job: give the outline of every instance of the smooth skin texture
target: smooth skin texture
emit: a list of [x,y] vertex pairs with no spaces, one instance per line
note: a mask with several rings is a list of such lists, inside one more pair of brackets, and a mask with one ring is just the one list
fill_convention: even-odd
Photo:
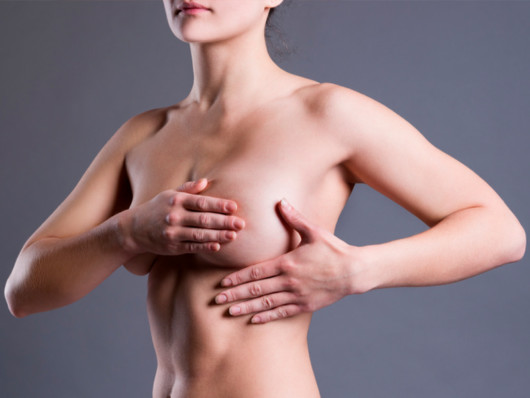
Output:
[[[280,214],[289,225],[304,237],[299,248],[279,257],[228,275],[222,282],[223,286],[241,286],[224,291],[215,298],[218,303],[229,303],[236,300],[248,300],[229,309],[232,315],[256,314],[252,321],[263,323],[322,308],[347,294],[363,293],[376,288],[437,285],[455,282],[487,271],[499,265],[517,261],[523,257],[526,246],[525,232],[516,218],[490,186],[467,167],[431,145],[416,129],[398,115],[372,100],[343,88],[334,88],[335,99],[326,104],[332,124],[328,128],[338,131],[347,126],[345,139],[352,151],[345,166],[354,175],[356,183],[366,183],[392,199],[417,216],[431,228],[417,235],[382,244],[359,247],[351,245],[347,248],[333,236],[327,233],[290,206],[280,206]],[[355,109],[354,117],[346,113]]]
[[[190,44],[194,78],[190,94],[177,104],[144,112],[127,120],[101,150],[70,195],[25,243],[4,289],[11,313],[19,317],[67,305],[86,295],[122,265],[135,274],[148,276],[147,310],[158,364],[153,387],[153,398],[320,397],[307,349],[307,334],[312,312],[348,295],[391,286],[421,286],[454,282],[521,258],[526,248],[525,234],[519,222],[491,187],[464,165],[432,146],[413,126],[387,107],[353,90],[330,83],[321,83],[282,71],[269,57],[263,33],[269,8],[278,6],[282,0],[212,0],[203,3],[208,9],[192,15],[177,11],[181,2],[166,0],[164,6],[170,28],[177,38]],[[366,183],[412,212],[431,228],[421,234],[378,245],[358,247],[342,241],[333,235],[337,220],[355,184]],[[291,206],[279,205],[284,197]]]

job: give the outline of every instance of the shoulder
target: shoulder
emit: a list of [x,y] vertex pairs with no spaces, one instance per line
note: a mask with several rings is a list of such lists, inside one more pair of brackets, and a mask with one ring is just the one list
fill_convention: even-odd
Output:
[[398,114],[387,106],[376,100],[358,91],[332,83],[321,83],[311,88],[307,96],[306,105],[310,117],[329,133],[334,135],[346,145],[360,148],[363,142],[378,140],[389,134],[398,134],[402,131],[411,131],[415,128]]
[[351,106],[357,106],[368,103],[375,100],[357,91],[334,83],[324,82],[308,85],[302,90],[304,101],[309,110],[317,116],[324,116],[346,110],[351,111]]
[[309,110],[317,117],[322,118],[329,122],[348,120],[353,121],[357,120],[361,122],[364,119],[374,116],[384,116],[384,114],[394,113],[389,108],[372,98],[358,91],[337,84],[325,82],[309,87],[307,98],[307,105]]
[[121,124],[114,134],[113,134],[106,145],[110,147],[114,150],[124,153],[154,134],[162,128],[167,123],[168,107],[161,107],[159,108],[153,108],[134,115]]
[[127,140],[132,140],[144,138],[147,136],[155,133],[162,128],[167,121],[169,108],[165,107],[153,108],[142,112],[131,117],[124,122],[117,131],[116,134]]

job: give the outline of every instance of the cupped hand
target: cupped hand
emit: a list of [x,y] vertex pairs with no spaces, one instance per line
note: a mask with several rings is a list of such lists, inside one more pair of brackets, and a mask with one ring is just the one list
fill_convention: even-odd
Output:
[[235,240],[238,231],[244,228],[245,223],[243,219],[233,215],[237,209],[237,203],[229,200],[199,195],[209,183],[205,178],[200,180],[187,182],[175,190],[165,190],[146,203],[127,211],[127,216],[123,224],[125,245],[131,253],[138,254],[147,252],[160,255],[179,255],[189,253],[220,250],[222,244]]
[[229,307],[229,313],[234,316],[249,314],[255,314],[251,319],[251,323],[263,323],[292,316],[304,312],[312,312],[336,302],[348,294],[363,292],[360,275],[361,269],[358,259],[358,248],[347,244],[328,231],[313,224],[284,200],[282,200],[279,207],[280,213],[288,225],[298,232],[302,239],[300,245],[293,250],[274,259],[250,266],[226,276],[221,282],[222,287],[234,286],[218,294],[214,300],[219,304],[243,300]]

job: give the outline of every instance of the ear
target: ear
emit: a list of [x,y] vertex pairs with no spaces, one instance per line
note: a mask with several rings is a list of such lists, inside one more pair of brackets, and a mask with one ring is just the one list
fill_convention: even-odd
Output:
[[284,0],[266,0],[266,8],[274,8],[280,5],[283,1]]

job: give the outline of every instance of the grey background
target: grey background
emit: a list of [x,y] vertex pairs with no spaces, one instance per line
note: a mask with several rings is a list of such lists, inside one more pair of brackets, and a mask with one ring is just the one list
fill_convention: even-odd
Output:
[[[320,81],[329,81],[361,91],[390,107],[415,125],[431,142],[471,167],[495,188],[519,218],[528,232],[530,226],[528,172],[530,110],[530,2],[297,1],[286,9],[280,26],[294,53],[278,61],[286,70]],[[99,149],[126,119],[144,110],[175,103],[189,92],[192,76],[188,45],[175,39],[168,28],[161,1],[8,2],[0,2],[0,184],[2,230],[0,280],[4,283],[25,240],[68,194]],[[528,397],[530,392],[530,318],[529,255],[522,261],[455,284],[437,287],[385,289],[347,298],[315,314],[309,338],[314,368],[323,397]],[[10,315],[5,304],[0,305],[0,397],[150,397],[156,363],[145,313],[146,279],[119,270],[89,295],[71,306],[17,320]],[[358,245],[382,242],[422,231],[425,227],[408,213],[366,186],[357,186],[335,231],[339,237]]]

